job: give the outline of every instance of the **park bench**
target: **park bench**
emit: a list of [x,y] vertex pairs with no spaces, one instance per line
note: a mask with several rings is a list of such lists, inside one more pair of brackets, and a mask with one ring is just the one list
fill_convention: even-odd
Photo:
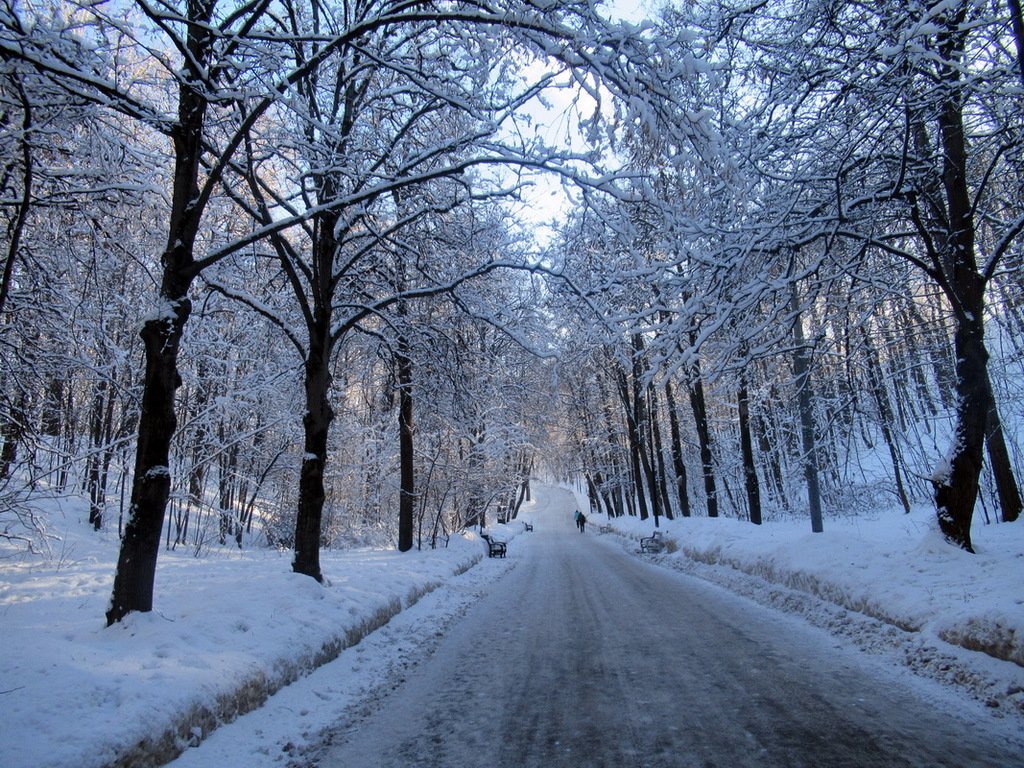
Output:
[[493,538],[487,534],[481,534],[481,537],[488,543],[488,557],[499,557],[504,558],[506,555],[507,547],[507,543]]
[[661,531],[656,531],[649,537],[641,538],[640,542],[641,552],[650,552],[655,553],[659,552],[663,549],[664,545]]
[[530,532],[534,531],[534,527],[532,523],[526,522],[524,520],[524,531],[526,532]]
[[607,524],[604,524],[599,527],[599,532],[603,534],[611,533],[613,529],[611,525]]

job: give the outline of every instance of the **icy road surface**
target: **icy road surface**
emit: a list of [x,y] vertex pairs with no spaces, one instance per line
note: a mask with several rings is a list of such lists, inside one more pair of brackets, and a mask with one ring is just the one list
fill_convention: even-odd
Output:
[[328,768],[444,766],[589,767],[811,767],[939,766],[1007,768],[1024,765],[1023,748],[941,695],[878,667],[825,634],[690,577],[651,566],[594,533],[578,534],[571,520],[572,498],[567,492],[545,489],[555,495],[536,519],[536,531],[516,538],[508,555],[521,561],[453,626],[432,655],[378,700],[364,706],[355,718],[326,733],[321,747],[306,752],[298,763]]

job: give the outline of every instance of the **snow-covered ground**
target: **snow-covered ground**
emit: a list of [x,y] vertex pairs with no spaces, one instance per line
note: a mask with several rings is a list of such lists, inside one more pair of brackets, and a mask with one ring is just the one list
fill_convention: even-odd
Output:
[[[226,549],[197,559],[190,552],[160,553],[154,611],[105,629],[103,618],[117,554],[117,537],[88,529],[84,508],[46,511],[51,532],[61,536],[50,560],[32,558],[7,550],[0,553],[0,603],[4,661],[0,683],[0,760],[5,768],[144,764],[142,754],[168,754],[213,735],[200,750],[185,750],[177,765],[280,766],[342,711],[379,686],[391,684],[493,580],[515,566],[516,548],[529,545],[529,536],[511,543],[509,560],[487,560],[482,542],[474,535],[453,538],[448,549],[404,554],[376,549],[323,554],[327,586],[290,573],[290,554]],[[1024,594],[1019,586],[1024,563],[1024,523],[975,528],[976,556],[965,554],[942,542],[926,509],[909,515],[880,514],[877,519],[826,520],[825,534],[810,534],[809,523],[777,522],[758,527],[726,519],[661,521],[669,547],[651,560],[711,579],[750,597],[799,614],[869,652],[887,654],[920,673],[950,684],[951,693],[980,700],[992,716],[1024,721]],[[651,521],[617,520],[612,533],[598,533],[603,520],[594,518],[587,534],[611,536],[631,552],[653,528]],[[249,718],[253,723],[246,745],[212,729],[215,723],[262,704],[273,691],[288,685]],[[312,668],[336,657],[330,682],[313,685]],[[532,520],[546,504],[542,487],[521,515]],[[513,539],[522,525],[495,526],[499,538]]]
[[[759,602],[802,617],[869,653],[883,654],[920,675],[950,685],[958,694],[983,703],[992,717],[1017,719],[1024,726],[1024,589],[1020,586],[1024,567],[1024,524],[975,525],[972,535],[977,554],[972,555],[947,544],[938,531],[932,510],[921,508],[909,514],[881,513],[874,519],[825,520],[825,533],[813,534],[808,521],[779,521],[759,526],[731,519],[692,518],[660,522],[667,544],[664,554],[643,556],[719,584]],[[640,537],[653,533],[653,522],[624,517],[610,524],[636,550]]]

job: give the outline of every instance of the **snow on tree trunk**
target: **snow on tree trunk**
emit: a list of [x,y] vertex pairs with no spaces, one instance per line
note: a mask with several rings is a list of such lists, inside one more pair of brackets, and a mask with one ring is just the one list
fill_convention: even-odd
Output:
[[203,210],[199,188],[208,100],[203,83],[214,46],[214,35],[207,25],[213,13],[213,1],[190,3],[188,41],[189,57],[178,88],[178,119],[171,131],[175,158],[167,246],[162,257],[163,273],[157,310],[141,330],[146,359],[131,500],[106,620],[110,626],[132,611],[150,611],[159,542],[171,484],[169,455],[171,441],[176,430],[175,393],[181,382],[177,364],[181,337],[192,308],[187,295],[195,275],[193,250]]
[[988,355],[983,340],[982,322],[966,319],[957,326],[954,344],[957,358],[958,396],[954,434],[949,457],[939,465],[932,478],[938,523],[941,531],[950,541],[970,552],[974,552],[971,537],[971,525],[979,488],[979,479],[982,466],[985,430],[989,408],[989,398],[985,373]]
[[[328,344],[321,339],[319,344],[311,338],[310,343],[311,349],[305,365],[306,412],[303,418],[304,438],[304,454],[300,474],[299,493],[295,531],[293,572],[310,576],[319,582],[323,580],[320,565],[321,524],[325,499],[324,474],[330,425],[334,415],[329,402],[330,375],[329,368],[330,351]],[[323,336],[327,335],[326,325],[321,323]]]
[[699,364],[695,364],[692,380],[688,388],[698,438],[708,517],[718,517],[718,502],[716,481],[714,471],[711,435],[707,417],[706,404],[702,378]]
[[810,377],[810,357],[805,341],[799,309],[799,300],[797,287],[794,282],[791,286],[791,310],[793,314],[793,331],[794,339],[793,368],[798,398],[798,407],[800,421],[804,471],[808,495],[808,504],[811,518],[812,532],[818,533],[823,532],[823,527],[818,470],[818,465],[813,412],[813,396]]
[[666,402],[669,418],[672,461],[680,512],[682,516],[687,517],[691,514],[688,495],[686,466],[684,461],[679,420],[676,403],[670,381],[666,379],[665,386]]
[[167,311],[147,321],[141,333],[144,344],[146,360],[130,506],[122,540],[110,603],[106,615],[108,625],[115,623],[132,611],[151,612],[157,556],[171,482],[169,459],[170,445],[177,426],[175,411],[175,393],[181,382],[177,366],[182,331],[191,311],[191,303],[184,295],[186,287],[168,279],[165,272],[165,297]]
[[973,553],[970,528],[978,494],[986,427],[991,407],[991,391],[988,380],[987,364],[989,356],[984,341],[984,295],[986,280],[976,266],[974,214],[968,180],[968,160],[963,113],[961,75],[955,63],[963,54],[965,44],[964,33],[959,25],[962,9],[947,24],[938,37],[942,63],[940,74],[945,85],[939,106],[938,125],[942,151],[942,183],[946,197],[947,221],[945,244],[940,250],[940,261],[947,296],[950,300],[957,322],[954,338],[957,379],[956,423],[948,459],[937,469],[932,478],[937,517],[940,529],[948,540]]

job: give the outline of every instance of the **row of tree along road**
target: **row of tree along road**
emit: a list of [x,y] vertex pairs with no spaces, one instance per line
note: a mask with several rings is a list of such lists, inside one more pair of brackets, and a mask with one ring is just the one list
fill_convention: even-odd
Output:
[[[190,0],[108,6],[65,0],[46,9],[10,3],[0,11],[4,252],[1,296],[4,516],[16,516],[35,547],[25,498],[40,487],[87,489],[98,529],[116,483],[126,504],[108,624],[151,607],[160,540],[203,547],[213,538],[242,540],[259,517],[269,543],[294,549],[293,570],[321,581],[320,546],[351,538],[393,535],[403,551],[495,514],[513,517],[538,461],[567,476],[586,476],[595,509],[611,514],[668,515],[727,511],[761,522],[764,488],[772,513],[808,504],[814,530],[822,529],[822,507],[841,506],[850,463],[885,445],[884,487],[906,508],[922,493],[915,467],[928,461],[939,524],[949,539],[968,551],[986,444],[1002,520],[1018,517],[1015,424],[1000,420],[997,393],[1016,398],[1012,368],[991,373],[984,327],[995,320],[1012,359],[1022,337],[1023,45],[1019,4],[886,2],[827,9],[816,4],[701,2],[666,8],[642,26],[610,21],[588,2],[468,3]],[[567,191],[555,234],[541,248],[516,224],[541,174],[561,179]],[[951,446],[943,461],[920,446],[920,431]],[[691,494],[687,468],[699,471],[704,492]],[[537,121],[553,113],[562,133]]]

